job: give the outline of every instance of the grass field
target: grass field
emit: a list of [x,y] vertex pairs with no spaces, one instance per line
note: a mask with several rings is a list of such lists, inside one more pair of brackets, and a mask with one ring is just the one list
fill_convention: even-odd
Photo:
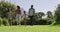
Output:
[[33,26],[0,26],[0,32],[60,32],[60,26],[55,25],[57,26],[55,26],[43,25],[38,26],[40,25],[35,25]]

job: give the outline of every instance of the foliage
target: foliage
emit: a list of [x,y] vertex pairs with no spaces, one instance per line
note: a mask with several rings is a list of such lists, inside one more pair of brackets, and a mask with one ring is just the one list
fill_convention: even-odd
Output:
[[3,25],[8,26],[9,26],[8,20],[5,18],[3,18]]
[[52,18],[53,16],[51,11],[48,11],[47,14],[47,18]]
[[8,26],[9,24],[7,19],[5,18],[1,18],[0,16],[0,25],[3,25]]
[[38,14],[39,18],[43,19],[41,18],[44,16],[46,15],[42,12],[39,12]]
[[3,19],[3,21],[1,21],[1,20],[0,18],[0,23],[3,22],[4,25],[9,25],[7,17],[8,17],[8,13],[7,15],[8,11],[12,11],[13,15],[12,13],[12,17],[15,18],[15,17],[16,5],[14,4],[9,3],[11,2],[0,2],[0,17],[4,18]]
[[[37,25],[38,24],[38,25],[41,25],[41,24],[45,25],[45,24],[47,25],[48,24],[54,25],[56,22],[57,21],[57,23],[60,23],[60,5],[58,6],[55,12],[55,17],[53,16],[52,12],[50,11],[47,12],[47,18],[46,19],[42,18],[43,16],[45,16],[45,13],[44,12],[38,12],[38,13],[35,13],[34,20],[33,22],[34,25]],[[8,21],[9,22],[6,17],[7,17],[7,13],[8,11],[12,11],[13,14],[12,14],[13,20],[12,21],[13,21],[13,25],[17,25],[17,23],[15,19],[15,13],[16,13],[16,5],[12,4],[8,2],[0,2],[0,25],[3,24],[6,26],[6,25],[9,25]],[[21,21],[21,24],[23,25],[25,22],[25,20],[27,25],[30,24],[30,19],[28,17],[26,19]],[[55,20],[57,20],[55,21]],[[55,18],[56,17],[56,18]],[[3,23],[2,22],[3,22]]]
[[55,18],[50,10],[49,12],[48,10],[47,15],[47,20],[50,24],[51,22],[51,25],[54,25],[56,23]]
[[49,22],[49,24],[54,25],[55,25],[56,22],[54,18],[53,19],[49,18],[47,18],[47,22]]
[[15,5],[8,2],[0,2],[0,13],[1,17],[7,17],[7,12],[10,11],[14,12],[16,10],[16,6]]
[[41,19],[42,19],[43,15],[44,16],[46,15],[42,12],[37,12],[39,13],[35,13],[34,19],[37,21]]
[[56,22],[58,24],[60,24],[60,4],[59,4],[55,12]]
[[2,22],[3,20],[0,16],[0,27],[3,23]]

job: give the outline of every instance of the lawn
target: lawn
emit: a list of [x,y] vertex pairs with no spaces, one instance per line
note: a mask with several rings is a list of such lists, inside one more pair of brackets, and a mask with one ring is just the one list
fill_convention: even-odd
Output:
[[56,26],[58,25],[54,26],[44,25],[35,25],[33,26],[0,26],[0,32],[60,32],[60,26]]

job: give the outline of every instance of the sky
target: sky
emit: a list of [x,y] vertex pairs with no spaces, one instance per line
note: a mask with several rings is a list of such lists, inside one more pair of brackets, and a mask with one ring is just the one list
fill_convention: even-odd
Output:
[[54,12],[56,9],[58,5],[59,3],[60,5],[60,0],[4,0],[10,2],[16,5],[18,5],[26,11],[28,12],[29,9],[31,5],[34,5],[35,11],[38,12],[42,12],[47,13],[45,12],[50,11],[54,13]]

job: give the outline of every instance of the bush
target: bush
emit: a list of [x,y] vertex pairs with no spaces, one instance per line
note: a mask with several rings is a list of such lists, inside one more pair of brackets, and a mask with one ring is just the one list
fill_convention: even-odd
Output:
[[21,25],[25,25],[24,24],[26,20],[26,25],[29,25],[29,18],[25,18],[27,19],[21,21]]
[[0,16],[0,27],[2,24],[3,20]]
[[50,23],[48,24],[55,25],[56,22],[55,19],[48,18],[47,21]]
[[[33,25],[48,25],[52,24],[52,21],[50,19],[49,21],[46,19],[38,19],[34,18]],[[29,25],[31,24],[30,19],[26,19],[26,24]],[[21,23],[23,26],[25,22],[24,23],[25,20],[24,19]]]
[[39,19],[41,20],[37,21],[37,25],[47,25],[47,23],[48,23],[46,19]]
[[5,18],[4,17],[3,22],[4,26],[9,26],[8,20]]
[[17,22],[14,18],[12,24],[13,25],[17,25]]

